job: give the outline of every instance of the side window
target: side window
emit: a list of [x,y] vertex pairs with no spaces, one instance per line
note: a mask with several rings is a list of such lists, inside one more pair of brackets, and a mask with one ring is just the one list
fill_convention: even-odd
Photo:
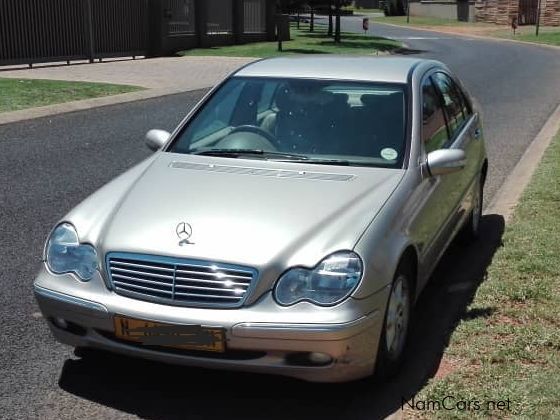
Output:
[[461,98],[463,106],[463,114],[467,120],[473,113],[472,108],[472,106],[465,93],[458,85],[454,83],[455,86]]
[[463,98],[462,98],[453,81],[448,76],[443,73],[436,73],[433,77],[441,95],[449,127],[451,137],[453,137],[466,119],[468,115],[464,115],[463,111],[465,107]]
[[422,85],[422,139],[426,152],[430,152],[445,147],[448,140],[448,134],[447,127],[441,100],[439,95],[435,88],[431,78],[426,78]]

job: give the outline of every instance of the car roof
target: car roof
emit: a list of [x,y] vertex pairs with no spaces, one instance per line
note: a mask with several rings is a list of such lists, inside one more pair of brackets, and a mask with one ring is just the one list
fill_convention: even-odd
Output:
[[442,65],[438,61],[413,58],[393,57],[317,55],[311,56],[297,56],[273,58],[261,60],[251,63],[237,71],[233,76],[252,77],[308,78],[316,79],[353,80],[392,83],[407,83],[410,72],[421,63],[430,63],[434,65]]

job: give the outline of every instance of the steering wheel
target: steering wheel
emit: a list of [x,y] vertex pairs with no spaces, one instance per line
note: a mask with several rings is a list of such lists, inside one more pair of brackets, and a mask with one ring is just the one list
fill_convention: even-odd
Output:
[[276,142],[275,138],[265,130],[257,126],[249,125],[242,125],[233,129],[222,139],[215,145],[220,148],[237,149],[253,149],[267,151],[277,151]]
[[266,138],[270,142],[274,145],[276,143],[276,139],[271,133],[264,129],[258,126],[254,125],[240,125],[233,129],[229,134],[232,134],[240,132],[247,132],[259,135]]

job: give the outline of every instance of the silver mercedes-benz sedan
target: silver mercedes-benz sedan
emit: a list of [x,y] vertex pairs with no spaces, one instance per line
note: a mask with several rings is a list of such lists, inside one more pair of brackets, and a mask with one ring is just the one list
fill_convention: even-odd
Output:
[[205,96],[172,134],[157,129],[147,133],[147,143],[156,153],[101,188],[65,216],[53,229],[44,248],[44,261],[34,284],[35,297],[56,339],[72,346],[96,348],[170,363],[287,375],[311,381],[349,381],[375,373],[384,376],[395,372],[403,358],[414,304],[447,246],[457,236],[474,241],[479,229],[487,162],[479,112],[459,80],[441,62],[404,58],[314,56],[270,59],[252,63],[235,72]]

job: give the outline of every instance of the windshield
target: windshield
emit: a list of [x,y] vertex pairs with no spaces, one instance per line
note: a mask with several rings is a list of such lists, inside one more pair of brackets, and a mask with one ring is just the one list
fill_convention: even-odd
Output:
[[292,161],[304,160],[308,163],[392,167],[402,167],[405,148],[405,85],[392,85],[363,82],[297,79],[245,78],[231,78],[214,94],[184,128],[168,151],[179,153]]

